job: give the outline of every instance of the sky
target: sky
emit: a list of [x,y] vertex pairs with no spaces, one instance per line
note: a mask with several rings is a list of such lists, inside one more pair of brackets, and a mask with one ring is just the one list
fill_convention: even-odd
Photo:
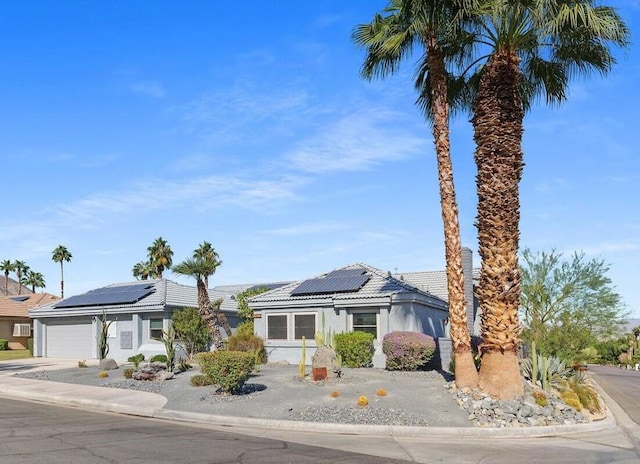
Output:
[[[223,263],[210,281],[210,286],[305,279],[358,261],[392,273],[444,269],[443,232],[432,134],[416,106],[412,78],[418,54],[407,58],[396,76],[367,82],[358,74],[365,54],[350,41],[354,26],[370,21],[388,2],[376,0],[348,2],[248,1],[222,3],[209,1],[125,0],[94,1],[6,0],[0,6],[0,165],[2,193],[0,204],[0,259],[23,260],[33,270],[45,274],[47,292],[60,294],[60,266],[51,259],[53,249],[63,243],[74,256],[63,268],[66,297],[113,283],[133,281],[132,266],[147,259],[147,249],[158,236],[166,240],[174,252],[174,264],[189,257],[203,240],[213,244]],[[608,275],[633,316],[640,317],[640,172],[638,108],[640,104],[640,0],[610,0],[632,29],[632,46],[615,54],[619,62],[605,79],[596,76],[571,82],[568,101],[560,107],[535,106],[526,116],[523,144],[526,164],[521,185],[521,247],[537,251],[579,252],[610,264]],[[481,264],[477,252],[474,146],[468,114],[451,120],[451,142],[463,245],[473,249],[475,266]],[[168,272],[164,277],[193,286],[191,280]]]

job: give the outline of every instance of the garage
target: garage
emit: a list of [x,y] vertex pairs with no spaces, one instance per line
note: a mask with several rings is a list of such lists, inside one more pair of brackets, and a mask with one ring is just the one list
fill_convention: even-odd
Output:
[[75,358],[80,360],[93,358],[94,346],[97,342],[92,333],[92,327],[91,316],[79,318],[70,318],[58,320],[46,320],[46,347],[45,356],[55,358]]

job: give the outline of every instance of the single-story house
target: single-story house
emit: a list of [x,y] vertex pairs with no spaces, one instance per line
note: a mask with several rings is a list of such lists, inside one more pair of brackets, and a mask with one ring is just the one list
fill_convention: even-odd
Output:
[[[128,357],[141,353],[147,358],[156,354],[165,354],[165,348],[160,339],[169,326],[173,312],[186,307],[197,307],[197,287],[180,284],[166,279],[158,279],[114,284],[60,300],[36,308],[28,313],[33,322],[34,356],[41,357],[70,358],[81,360],[98,358],[98,344],[104,314],[107,321],[113,321],[109,327],[108,339],[109,349],[108,356],[120,362],[126,361]],[[221,307],[233,330],[238,324],[236,295],[256,284],[220,286],[208,290],[211,302],[222,299]],[[263,284],[267,286],[274,286],[279,284]]]
[[[373,363],[375,367],[385,367],[385,357],[382,351],[382,340],[384,335],[393,331],[417,331],[439,338],[445,336],[448,313],[446,301],[390,274],[365,264],[353,264],[307,280],[295,282],[256,296],[248,301],[254,312],[255,333],[264,339],[269,361],[284,361],[295,365],[301,360],[303,336],[307,347],[312,348],[316,346],[314,338],[316,332],[330,331],[336,333],[359,330],[374,334],[374,352]],[[310,364],[314,350],[310,349],[306,351],[305,363]]]
[[8,340],[10,349],[28,349],[28,340],[32,335],[32,327],[31,320],[29,316],[29,310],[40,305],[44,305],[59,299],[57,296],[46,293],[27,293],[29,294],[5,296],[0,297],[0,339]]

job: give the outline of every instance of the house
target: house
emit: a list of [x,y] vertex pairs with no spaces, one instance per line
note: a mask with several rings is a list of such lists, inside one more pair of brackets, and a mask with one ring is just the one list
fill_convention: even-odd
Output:
[[[164,345],[161,341],[162,333],[168,329],[174,311],[188,307],[197,308],[197,287],[180,284],[166,279],[158,279],[114,284],[50,303],[30,310],[29,316],[33,321],[34,357],[72,358],[81,360],[98,358],[98,342],[101,331],[103,317],[112,322],[108,333],[109,357],[121,362],[140,352],[147,358],[156,354],[165,354]],[[254,286],[255,284],[220,286],[208,290],[211,302],[222,299],[221,308],[233,329],[238,325],[236,294]],[[277,284],[264,284],[273,288]]]
[[30,294],[5,296],[0,297],[0,339],[8,340],[10,349],[28,349],[28,340],[32,334],[32,325],[29,316],[29,310],[37,306],[49,303],[59,299],[57,296],[46,293],[28,293]]
[[[467,322],[470,335],[480,335],[480,316],[481,312],[479,306],[478,301],[475,295],[475,290],[479,284],[480,272],[480,268],[473,268],[473,258],[472,251],[466,247],[462,247],[462,257],[463,273],[465,277],[465,285],[464,290],[467,309]],[[448,292],[446,270],[440,270],[436,271],[428,271],[395,273],[394,277],[407,282],[426,292],[430,293],[448,302]]]
[[[359,330],[371,333],[375,336],[373,363],[375,367],[385,367],[385,357],[382,351],[382,340],[384,335],[392,331],[418,331],[438,338],[444,336],[448,313],[446,301],[390,274],[365,264],[355,264],[306,280],[292,283],[251,298],[248,303],[254,311],[255,333],[264,339],[269,360],[273,362],[281,361],[296,364],[301,360],[303,336],[307,347],[316,347],[314,337],[317,332],[330,332],[336,333]],[[314,349],[306,351],[305,362],[309,365]]]

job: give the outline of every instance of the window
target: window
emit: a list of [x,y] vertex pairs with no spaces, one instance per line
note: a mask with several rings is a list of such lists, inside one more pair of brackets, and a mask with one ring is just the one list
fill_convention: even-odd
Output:
[[267,315],[267,339],[278,340],[288,340],[287,321],[287,315]]
[[360,331],[372,334],[376,340],[378,338],[377,321],[378,317],[378,313],[373,313],[356,312],[351,315],[352,319],[352,331]]
[[151,339],[159,340],[162,339],[163,333],[163,319],[149,319],[150,330],[149,335]]
[[302,339],[303,336],[306,340],[314,339],[316,331],[316,318],[315,314],[294,314],[294,329],[295,333],[294,338],[297,340]]
[[16,337],[29,337],[31,334],[31,325],[29,324],[23,324],[16,323],[14,326],[13,336]]
[[306,340],[313,340],[316,332],[316,313],[293,313],[291,314],[270,314],[266,315],[266,331],[268,340],[286,340],[288,341],[301,340],[304,336]]

